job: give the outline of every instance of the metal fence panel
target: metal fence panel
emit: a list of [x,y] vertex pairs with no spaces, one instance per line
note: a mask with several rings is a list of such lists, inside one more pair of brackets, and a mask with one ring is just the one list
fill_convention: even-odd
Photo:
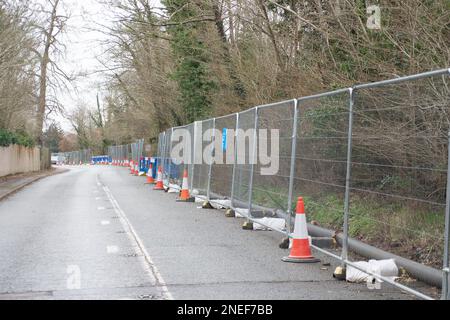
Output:
[[[187,152],[188,150],[183,149],[181,154],[176,156],[178,157],[172,159],[171,178],[170,176],[173,186],[173,188],[181,190],[184,168],[188,169],[184,160],[184,152]],[[173,128],[171,146],[171,151],[177,143],[182,143],[188,139],[187,135],[187,131],[188,127],[186,126],[182,126]],[[176,141],[175,136],[180,136],[178,141]]]
[[[290,211],[289,204],[289,184],[292,158],[291,156],[294,125],[295,101],[293,100],[259,107],[258,110],[257,137],[258,145],[256,158],[257,162],[253,169],[252,202],[251,218],[273,217],[287,219],[286,213]],[[279,229],[280,232],[286,232],[286,229]]]
[[[215,128],[217,137],[215,139],[219,140],[221,138],[223,139],[216,144],[216,146],[221,145],[220,150],[215,150],[215,161],[212,166],[211,170],[210,195],[212,199],[231,199],[234,159],[234,133],[236,129],[237,114],[233,114],[228,116],[217,118],[215,120]],[[220,158],[219,155],[223,155]]]
[[[304,198],[306,214],[308,221],[329,229],[338,231],[342,230],[344,215],[344,206],[346,179],[346,171],[349,111],[349,103],[350,95],[348,90],[333,94],[298,100],[297,136],[295,158],[295,169],[293,189],[294,198],[292,202],[296,203],[295,198],[300,196]],[[340,254],[339,250],[335,250],[334,254]],[[296,217],[292,216],[292,220]]]
[[419,263],[441,269],[444,249],[444,236],[447,178],[450,105],[449,77],[445,75],[428,77],[403,81],[387,85],[382,84],[368,87],[358,88],[354,91],[354,105],[349,216],[349,235],[379,248],[388,248],[388,251]]
[[159,163],[158,171],[160,168],[162,172],[164,171],[165,155],[165,150],[166,146],[165,141],[165,132],[161,132],[159,136],[160,144],[158,154],[159,160],[158,165]]
[[190,161],[186,168],[188,171],[188,179],[189,189],[192,193],[193,187],[193,182],[195,166],[194,163],[195,153],[195,125],[196,124],[192,123],[191,124],[187,126],[187,130],[190,140],[190,156],[189,154]]
[[168,187],[170,183],[171,172],[172,168],[171,149],[172,142],[171,144],[172,129],[171,129],[166,130],[164,137],[165,139],[164,146],[165,144],[164,153],[163,175],[164,186]]
[[249,211],[250,193],[252,169],[253,167],[250,163],[251,155],[254,149],[254,133],[257,110],[258,109],[255,108],[239,113],[239,118],[237,130],[237,135],[235,143],[236,143],[238,147],[235,156],[236,161],[234,171],[232,202],[231,205],[240,215],[250,217]]
[[213,136],[212,135],[212,130],[214,126],[214,119],[207,119],[209,120],[200,121],[195,123],[194,144],[195,151],[197,156],[194,167],[193,188],[193,194],[200,197],[207,197],[208,195],[209,178],[210,170],[210,165],[204,161],[203,157],[206,147],[212,143]]

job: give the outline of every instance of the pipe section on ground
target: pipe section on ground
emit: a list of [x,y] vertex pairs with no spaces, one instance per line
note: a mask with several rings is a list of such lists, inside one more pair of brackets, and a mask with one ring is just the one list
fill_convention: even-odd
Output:
[[[349,249],[357,254],[365,257],[371,259],[383,260],[384,259],[394,259],[397,265],[403,268],[412,276],[419,280],[436,287],[441,288],[442,284],[442,271],[433,268],[396,255],[374,247],[357,240],[350,238],[349,237],[348,242]],[[343,233],[336,233],[330,230],[317,226],[308,224],[308,232],[310,236],[317,237],[334,237],[340,246],[342,245],[343,239]]]

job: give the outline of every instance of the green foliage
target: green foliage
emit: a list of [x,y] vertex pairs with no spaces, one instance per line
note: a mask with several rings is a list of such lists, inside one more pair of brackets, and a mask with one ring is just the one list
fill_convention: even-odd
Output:
[[0,129],[0,146],[5,147],[6,147],[13,144],[21,145],[27,147],[33,147],[35,143],[33,138],[28,134],[25,132],[21,130],[19,130],[15,132],[11,132],[5,129]]
[[171,76],[178,84],[180,92],[180,97],[179,101],[185,112],[186,116],[186,123],[205,118],[211,114],[211,91],[216,88],[215,82],[210,79],[208,64],[209,59],[205,45],[201,39],[200,34],[205,31],[205,25],[202,23],[189,24],[185,22],[196,18],[197,14],[192,4],[191,6],[187,0],[167,0],[162,2],[167,8],[170,14],[173,14],[171,21],[174,24],[167,28],[172,37],[171,45],[176,61],[176,70]]
[[0,129],[0,146],[1,146],[5,147],[10,145],[11,143],[12,145],[13,134],[10,132],[3,129]]
[[331,195],[318,199],[314,199],[313,197],[306,195],[303,196],[304,201],[305,205],[305,210],[307,214],[308,220],[312,221],[313,220],[319,223],[319,225],[336,230],[340,229],[343,224],[343,200],[336,195],[332,194]]
[[55,153],[59,152],[59,144],[62,139],[63,139],[64,133],[63,131],[57,123],[52,123],[43,134],[43,145],[49,148],[51,153]]

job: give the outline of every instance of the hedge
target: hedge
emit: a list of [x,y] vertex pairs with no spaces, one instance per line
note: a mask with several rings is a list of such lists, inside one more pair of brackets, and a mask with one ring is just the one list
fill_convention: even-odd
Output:
[[33,147],[35,144],[34,140],[30,135],[25,132],[20,130],[15,132],[12,132],[5,129],[0,129],[0,146],[5,147],[6,147],[13,144],[21,145],[27,147]]

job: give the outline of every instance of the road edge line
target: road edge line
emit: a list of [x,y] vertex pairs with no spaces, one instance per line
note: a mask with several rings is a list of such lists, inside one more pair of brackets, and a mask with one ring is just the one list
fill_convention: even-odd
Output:
[[162,290],[166,300],[174,300],[173,296],[169,291],[167,287],[166,283],[151,257],[148,253],[142,241],[126,216],[125,212],[123,211],[107,186],[100,182],[98,175],[97,177],[97,182],[100,183],[108,198],[112,204],[116,212],[119,216],[122,224],[124,228],[130,230],[127,233],[136,243],[145,259],[150,270],[156,281],[156,283]]

